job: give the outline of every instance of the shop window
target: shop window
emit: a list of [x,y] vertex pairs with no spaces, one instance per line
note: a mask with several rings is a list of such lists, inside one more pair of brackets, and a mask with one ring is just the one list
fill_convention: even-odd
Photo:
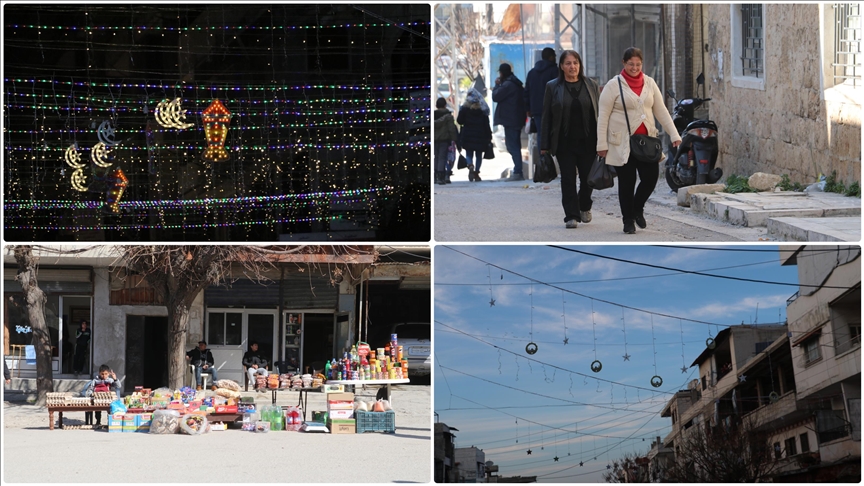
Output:
[[796,440],[794,436],[790,438],[786,439],[784,444],[785,446],[786,457],[791,457],[797,455]]
[[837,3],[826,6],[829,11],[826,20],[831,19],[827,33],[831,38],[831,70],[829,78],[825,80],[827,87],[842,85],[858,88],[862,87],[862,52],[861,48],[862,36],[861,3]]
[[801,447],[801,451],[802,453],[806,453],[810,451],[809,444],[809,435],[806,433],[804,433],[799,436]]
[[821,359],[821,350],[819,344],[820,335],[817,335],[810,338],[804,342],[802,346],[804,350],[805,365],[809,365]]
[[238,345],[242,344],[242,313],[236,312],[208,312],[206,340],[207,344],[211,346]]
[[738,87],[765,90],[765,20],[766,7],[762,4],[730,4],[731,14],[731,29],[732,85]]
[[4,355],[13,355],[24,352],[20,346],[24,346],[32,344],[32,329],[29,322],[23,294],[5,294],[5,324]]

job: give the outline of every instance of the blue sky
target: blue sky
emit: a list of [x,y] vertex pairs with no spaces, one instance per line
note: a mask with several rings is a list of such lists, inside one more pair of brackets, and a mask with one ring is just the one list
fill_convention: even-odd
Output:
[[[619,262],[545,246],[482,246],[440,245],[435,248],[434,403],[439,420],[456,429],[457,447],[479,446],[500,468],[500,476],[537,476],[541,482],[601,482],[607,464],[627,453],[645,454],[656,436],[666,437],[672,422],[658,413],[674,391],[682,389],[699,374],[690,365],[705,348],[705,341],[725,326],[737,324],[767,324],[785,321],[785,301],[797,291],[797,287],[753,283],[685,274]],[[644,246],[579,246],[565,247],[583,252],[678,269],[767,281],[797,283],[797,266],[781,267],[776,246],[745,246],[699,247],[758,251],[722,251]],[[535,355],[528,355],[524,347],[531,341],[539,347]],[[663,379],[662,386],[654,388],[650,380],[656,375]],[[595,359],[603,365],[597,374],[590,369]],[[531,284],[531,279],[554,285]]]

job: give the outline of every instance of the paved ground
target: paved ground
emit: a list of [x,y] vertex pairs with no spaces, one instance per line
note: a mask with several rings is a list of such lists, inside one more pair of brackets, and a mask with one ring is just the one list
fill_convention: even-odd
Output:
[[[644,210],[649,227],[632,235],[624,234],[617,198],[617,186],[607,190],[594,192],[593,222],[571,229],[564,228],[559,178],[548,184],[536,184],[529,180],[521,182],[505,182],[500,177],[513,166],[508,156],[499,153],[495,159],[484,161],[481,170],[482,182],[467,182],[467,170],[456,170],[449,185],[434,185],[434,235],[436,242],[540,242],[555,241],[590,242],[785,241],[858,241],[860,237],[860,199],[830,194],[747,195],[711,196],[711,211],[677,206],[677,193],[671,192],[662,175]],[[715,210],[724,204],[731,204],[741,208],[742,217],[730,218],[730,211]],[[767,221],[780,216],[823,216],[783,221],[782,227],[776,221],[766,226]],[[834,215],[850,215],[846,220],[835,221]]]
[[[393,403],[396,414],[396,434],[367,433],[338,435],[291,432],[274,432],[260,434],[234,429],[197,436],[177,435],[153,435],[141,433],[111,433],[88,430],[48,430],[48,410],[21,403],[3,402],[3,483],[118,483],[139,482],[172,483],[338,483],[431,482],[432,445],[431,434],[431,399],[429,386],[394,386]],[[309,410],[325,410],[324,394],[309,394]],[[297,392],[281,393],[277,404],[296,405]],[[64,416],[64,423],[83,424],[83,413],[69,413],[71,420]],[[358,388],[356,393],[374,399],[376,386],[364,391]],[[256,402],[270,404],[270,393],[256,395]]]

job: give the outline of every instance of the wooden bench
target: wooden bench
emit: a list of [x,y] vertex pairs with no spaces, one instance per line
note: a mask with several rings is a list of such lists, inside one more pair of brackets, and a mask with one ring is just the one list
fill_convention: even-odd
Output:
[[49,430],[54,430],[54,412],[59,412],[58,423],[58,427],[62,429],[63,423],[63,412],[106,412],[106,414],[110,414],[110,406],[98,406],[90,405],[88,406],[48,406],[49,418]]

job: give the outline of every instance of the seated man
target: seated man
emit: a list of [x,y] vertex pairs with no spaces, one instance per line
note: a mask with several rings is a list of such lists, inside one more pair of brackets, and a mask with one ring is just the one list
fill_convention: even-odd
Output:
[[[212,376],[212,384],[218,380],[217,371],[214,365],[215,361],[210,350],[208,349],[205,341],[199,341],[198,347],[193,349],[186,353],[186,358],[191,364],[195,366],[195,376],[197,384],[197,390],[202,390],[202,372],[210,373]],[[213,385],[211,389],[215,390],[217,386]]]
[[249,350],[244,354],[242,362],[246,368],[249,379],[255,388],[256,380],[256,375],[262,375],[266,377],[268,375],[268,371],[266,368],[268,364],[268,360],[261,355],[258,351],[258,342],[251,342]]

